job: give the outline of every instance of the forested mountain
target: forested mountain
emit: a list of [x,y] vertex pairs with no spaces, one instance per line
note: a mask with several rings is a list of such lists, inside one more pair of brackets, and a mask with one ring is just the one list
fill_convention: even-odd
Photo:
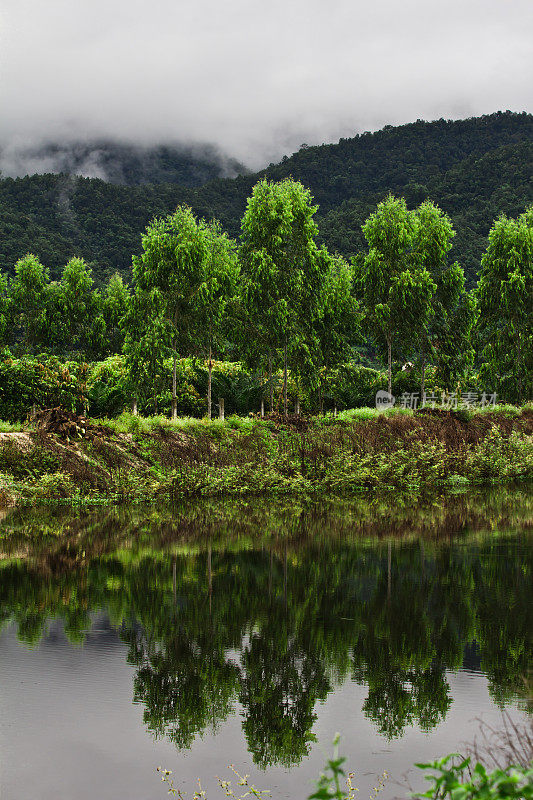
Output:
[[[533,141],[525,141],[520,143],[498,148],[481,157],[471,156],[445,172],[429,178],[424,186],[417,182],[406,184],[398,190],[412,207],[427,199],[435,201],[452,219],[456,231],[451,257],[460,261],[469,279],[473,280],[479,268],[480,257],[486,246],[486,237],[493,220],[503,213],[514,218],[522,213],[526,204],[533,201],[532,173],[533,157]],[[360,226],[383,197],[383,192],[376,193],[345,201],[325,215],[320,222],[320,231],[329,248],[347,255],[361,250],[366,246]]]
[[[132,254],[140,251],[140,236],[151,217],[171,212],[179,203],[188,203],[199,216],[218,217],[231,235],[238,236],[241,217],[253,184],[264,175],[276,181],[290,175],[310,188],[320,208],[318,222],[322,237],[330,249],[349,257],[362,248],[361,223],[387,192],[405,195],[411,205],[430,197],[450,215],[457,232],[452,255],[463,263],[471,282],[475,277],[491,223],[502,212],[516,217],[533,200],[532,175],[533,153],[533,115],[498,112],[492,115],[460,121],[417,122],[341,140],[338,144],[306,148],[259,173],[212,181],[196,187],[168,183],[149,185],[127,186],[69,175],[41,175],[0,181],[0,270],[10,272],[17,258],[31,250],[56,274],[71,255],[82,255],[92,264],[96,279],[103,279],[116,269],[128,275]],[[133,170],[129,180],[136,181]]]

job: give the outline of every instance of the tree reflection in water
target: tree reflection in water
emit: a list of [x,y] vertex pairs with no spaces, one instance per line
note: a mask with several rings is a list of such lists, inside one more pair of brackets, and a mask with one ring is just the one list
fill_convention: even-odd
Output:
[[178,748],[186,748],[206,730],[215,728],[241,705],[243,732],[256,764],[297,764],[308,751],[318,702],[349,676],[367,688],[363,711],[385,738],[400,737],[409,725],[429,730],[444,719],[452,701],[445,671],[461,668],[467,648],[475,642],[495,700],[502,703],[519,693],[533,662],[533,571],[533,494],[505,492],[486,496],[462,496],[425,506],[390,509],[390,505],[364,500],[335,504],[206,504],[180,509],[63,513],[55,511],[7,515],[0,528],[4,550],[0,570],[0,621],[16,621],[20,640],[30,645],[39,641],[50,618],[62,618],[70,641],[81,643],[90,627],[91,613],[104,608],[128,648],[128,660],[135,667],[134,700],[144,706],[144,722],[153,735],[169,737]]

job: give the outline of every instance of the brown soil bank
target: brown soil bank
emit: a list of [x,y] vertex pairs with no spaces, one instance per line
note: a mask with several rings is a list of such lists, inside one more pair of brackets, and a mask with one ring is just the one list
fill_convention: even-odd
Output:
[[515,417],[499,412],[470,413],[462,411],[446,411],[430,408],[421,410],[410,416],[406,415],[379,416],[364,423],[365,437],[370,437],[376,447],[387,441],[411,441],[415,439],[421,442],[434,441],[442,442],[449,451],[469,445],[477,445],[489,434],[494,426],[505,436],[509,436],[513,431],[528,435],[533,435],[533,408],[522,409]]
[[298,419],[297,424],[282,424],[279,420],[229,419],[224,423],[193,420],[164,421],[124,417],[104,425],[53,408],[43,412],[34,420],[34,431],[0,434],[0,504],[49,501],[100,502],[145,501],[160,497],[328,492],[333,494],[372,489],[423,492],[448,486],[533,479],[533,408],[476,412],[425,410],[414,413],[354,413],[353,417]]

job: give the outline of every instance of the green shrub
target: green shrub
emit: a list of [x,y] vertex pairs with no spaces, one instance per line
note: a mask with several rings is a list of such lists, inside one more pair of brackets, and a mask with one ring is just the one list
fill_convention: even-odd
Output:
[[117,355],[109,357],[103,361],[94,363],[90,369],[87,382],[88,386],[88,393],[89,409],[92,416],[98,417],[119,415],[131,402],[130,392],[128,391],[125,358]]
[[71,477],[60,472],[42,474],[40,478],[33,481],[25,487],[24,495],[26,499],[30,499],[34,502],[40,502],[52,500],[71,499],[75,491],[75,486]]
[[493,425],[488,436],[484,439],[474,448],[469,451],[465,465],[466,476],[474,483],[492,482],[500,479],[509,480],[533,478],[533,437],[514,431],[508,437],[503,434],[500,429]]
[[58,358],[46,355],[26,356],[16,360],[9,355],[0,360],[0,418],[12,421],[24,421],[30,413],[33,405],[40,407],[50,407],[60,405],[68,410],[80,412],[84,410],[86,403],[86,383],[88,368],[86,363],[61,362]]
[[43,448],[39,446],[34,446],[29,449],[24,449],[11,439],[8,439],[0,445],[0,470],[8,473],[17,478],[36,477],[49,472],[57,470],[58,466],[58,460],[56,456]]
[[20,432],[23,426],[19,423],[5,422],[7,421],[0,420],[0,433]]
[[472,768],[470,759],[463,759],[457,754],[451,754],[439,760],[427,763],[422,763],[415,765],[426,772],[426,778],[432,785],[428,792],[415,794],[414,798],[461,800],[533,800],[533,765],[529,767],[511,766],[505,769],[498,768],[490,772],[479,762]]

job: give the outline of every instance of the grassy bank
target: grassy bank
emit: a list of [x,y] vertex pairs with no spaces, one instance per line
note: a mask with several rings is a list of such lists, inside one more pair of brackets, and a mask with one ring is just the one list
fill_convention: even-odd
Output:
[[81,503],[108,503],[202,496],[316,493],[342,494],[372,490],[421,493],[441,488],[533,479],[533,407],[502,406],[492,409],[452,412],[357,409],[340,415],[296,420],[286,425],[277,420],[232,417],[223,422],[183,418],[173,422],[165,418],[142,418],[124,414],[116,420],[87,420],[74,436],[37,430],[0,430],[0,502],[4,505],[57,501]]

